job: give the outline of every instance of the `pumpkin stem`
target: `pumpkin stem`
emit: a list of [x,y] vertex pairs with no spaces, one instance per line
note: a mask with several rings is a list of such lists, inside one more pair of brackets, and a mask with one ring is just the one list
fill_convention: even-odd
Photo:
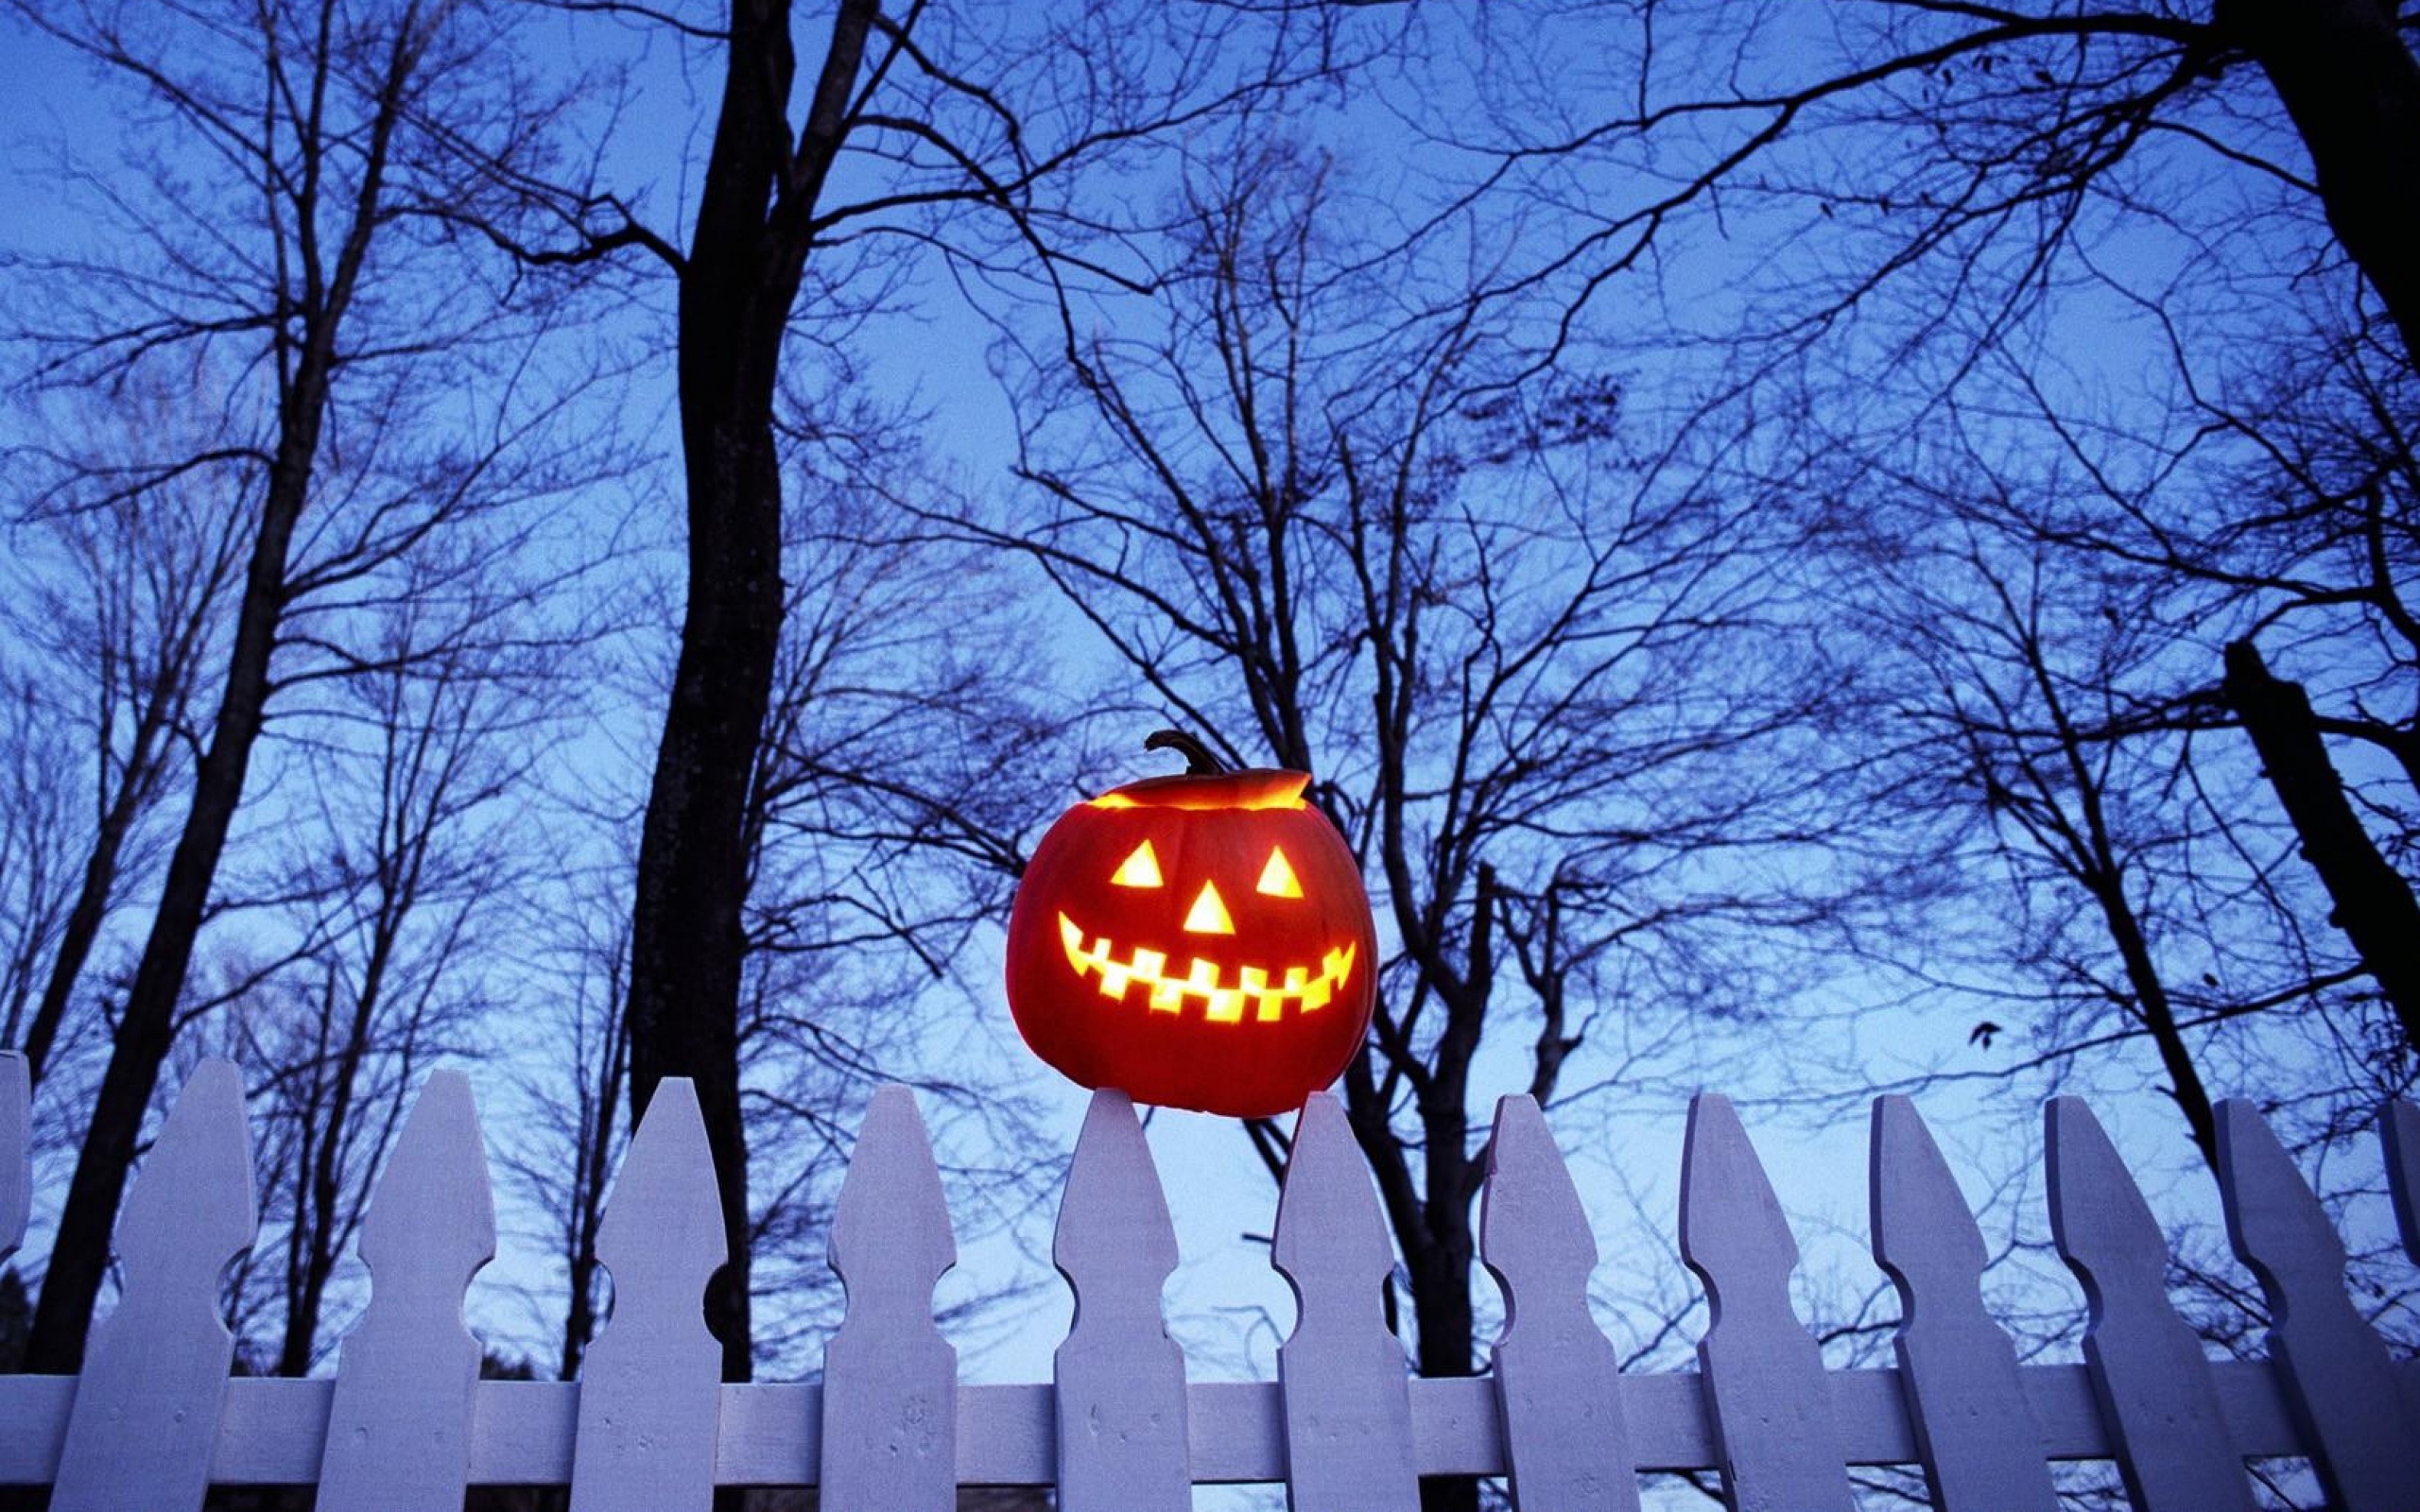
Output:
[[1143,743],[1147,750],[1172,749],[1184,755],[1188,763],[1186,775],[1218,775],[1229,769],[1203,742],[1188,732],[1172,729],[1163,729],[1151,732]]

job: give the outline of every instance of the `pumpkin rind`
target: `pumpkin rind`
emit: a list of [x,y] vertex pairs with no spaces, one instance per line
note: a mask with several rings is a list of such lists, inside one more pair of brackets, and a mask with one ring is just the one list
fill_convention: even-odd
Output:
[[[1300,797],[1307,777],[1291,771],[1253,770],[1145,779],[1069,809],[1044,835],[1027,868],[1012,906],[1006,950],[1007,994],[1020,1034],[1040,1057],[1083,1087],[1122,1089],[1137,1101],[1242,1118],[1290,1111],[1336,1078],[1362,1043],[1374,1000],[1375,934],[1355,858],[1327,818]],[[1259,883],[1288,871],[1298,897],[1261,892]],[[1113,878],[1155,875],[1160,885],[1119,885]],[[1127,866],[1148,840],[1155,867]]]

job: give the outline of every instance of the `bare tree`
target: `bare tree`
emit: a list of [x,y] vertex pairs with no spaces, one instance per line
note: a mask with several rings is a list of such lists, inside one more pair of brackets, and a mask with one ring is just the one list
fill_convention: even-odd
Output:
[[301,852],[280,855],[284,870],[319,877],[321,917],[301,926],[318,944],[302,972],[236,1008],[246,1060],[265,1077],[255,1095],[267,1104],[268,1221],[283,1231],[275,1374],[305,1375],[322,1353],[331,1279],[360,1228],[372,1182],[422,1071],[439,1057],[476,1047],[489,992],[475,961],[509,901],[536,881],[544,848],[514,821],[536,747],[529,725],[552,678],[510,630],[515,615],[510,603],[408,591],[389,611],[377,646],[381,669],[337,683],[317,739],[305,750],[318,822],[302,828]]
[[[1770,1012],[1797,971],[1779,936],[1824,933],[1859,883],[1832,850],[1847,816],[1826,806],[1821,721],[1838,678],[1794,620],[1789,519],[1730,482],[1720,453],[1656,449],[1617,380],[1565,372],[1526,388],[1486,381],[1513,359],[1468,304],[1460,318],[1405,331],[1390,314],[1404,267],[1364,268],[1330,217],[1328,169],[1314,158],[1239,146],[1223,163],[1209,149],[1178,214],[1158,311],[1121,310],[1116,333],[1024,351],[1022,501],[982,538],[1025,553],[1145,694],[1238,764],[1276,764],[1314,773],[1313,795],[1362,858],[1391,955],[1368,1047],[1345,1073],[1346,1106],[1407,1265],[1424,1375],[1466,1375],[1476,1368],[1472,1222],[1490,1089],[1560,1102],[1646,1075],[1691,1022]],[[1428,1483],[1426,1505],[1470,1506],[1475,1487]],[[1253,1134],[1274,1168],[1281,1142],[1265,1125]]]
[[56,954],[67,910],[66,878],[73,868],[74,840],[66,798],[74,756],[40,690],[29,678],[0,688],[0,1009],[6,1012],[0,1041],[15,1046],[43,976],[43,962]]
[[558,980],[569,983],[566,1033],[556,1042],[563,1054],[523,1072],[523,1093],[536,1113],[498,1154],[503,1166],[549,1218],[550,1260],[562,1265],[566,1292],[557,1379],[573,1380],[602,1315],[604,1280],[596,1248],[612,1172],[617,1168],[631,1130],[624,1101],[629,1041],[621,1017],[626,996],[622,978],[628,962],[627,914],[618,891],[626,868],[613,877],[611,902],[597,901],[583,908],[575,923],[587,928],[560,957]]
[[[688,565],[679,645],[641,839],[634,898],[628,1017],[633,1116],[667,1074],[694,1077],[715,1150],[734,1260],[715,1284],[710,1309],[731,1380],[750,1375],[749,1151],[741,1082],[752,807],[788,602],[784,590],[782,454],[784,370],[805,341],[841,350],[853,326],[898,289],[907,251],[939,246],[960,275],[983,278],[1012,264],[1049,278],[1077,266],[1103,219],[1070,186],[1091,169],[1131,161],[1167,134],[1336,61],[1319,11],[1096,5],[1069,13],[1015,5],[886,9],[876,0],[840,0],[804,73],[790,0],[734,0],[720,27],[658,18],[719,50],[719,105],[684,246],[612,201],[591,202],[570,242],[521,244],[535,263],[589,262],[638,247],[673,275]],[[832,415],[788,416],[798,432],[824,429]],[[811,77],[794,113],[793,88]]]
[[[2150,576],[2260,643],[2310,689],[2376,844],[2344,828],[2302,836],[2316,857],[2369,850],[2351,922],[2410,902],[2386,856],[2410,856],[2410,801],[2372,758],[2399,756],[2419,697],[2399,586],[2409,572],[2415,233],[2384,165],[2420,143],[2420,77],[2404,6],[2084,5],[2038,12],[1917,1],[1825,17],[1670,9],[1561,17],[1597,40],[1590,67],[1526,74],[1519,41],[1472,57],[1479,89],[1519,90],[1533,109],[1433,129],[1434,141],[1475,165],[1466,202],[1544,205],[1534,253],[1493,281],[1498,292],[1561,291],[1549,352],[1578,352],[1593,339],[1682,342],[1676,363],[1717,367],[1713,416],[1799,407],[1817,417],[1798,443],[1780,433],[1768,476],[1795,478],[1796,507],[1820,516],[1828,491],[1864,506],[1892,487],[2041,544]],[[2200,729],[2221,719],[2220,647],[2207,644],[2200,666],[2162,655],[2163,688],[2124,692]],[[2233,783],[2243,810],[2188,816],[2189,797],[2137,833],[2265,833],[2270,801]],[[1663,286],[1667,318],[1641,328],[1613,291]],[[2118,690],[2069,684],[2078,716]],[[2342,954],[2324,948],[2310,980],[2337,984]],[[1973,576],[1983,618],[2012,621]],[[2355,1004],[2346,1040],[2366,1039],[2370,1017]],[[2125,954],[2123,909],[2101,919]],[[2051,641],[2046,668],[2081,652]]]
[[[47,282],[42,326],[20,334],[36,351],[40,385],[112,385],[166,360],[226,385],[210,445],[118,465],[104,497],[141,500],[173,481],[249,501],[242,588],[189,799],[94,1107],[36,1314],[28,1363],[44,1371],[76,1369],[105,1263],[110,1228],[161,1067],[172,1043],[195,946],[275,689],[300,677],[341,675],[375,660],[344,644],[385,569],[463,514],[553,486],[528,449],[561,397],[522,391],[536,371],[520,364],[544,314],[483,247],[453,233],[465,215],[504,227],[552,209],[532,185],[552,146],[555,106],[505,68],[513,17],[485,6],[346,5],[265,7],[233,26],[209,13],[157,7],[131,17],[69,5],[21,7],[30,23],[94,61],[191,150],[171,173],[111,181],[105,200],[129,225],[123,251],[57,257],[32,270]],[[57,498],[94,476],[69,457]]]
[[[146,498],[122,494],[106,472],[19,523],[17,567],[26,579],[12,591],[9,632],[27,669],[25,713],[39,719],[15,731],[21,764],[60,744],[60,726],[85,732],[89,777],[57,773],[50,833],[82,850],[75,879],[39,868],[13,879],[51,925],[44,938],[26,936],[11,958],[6,1040],[23,1048],[37,1087],[48,1066],[88,963],[131,878],[145,875],[157,856],[147,854],[143,830],[191,765],[193,696],[213,662],[242,550],[243,507],[226,506],[188,479],[174,480]],[[190,432],[179,404],[199,397],[189,393],[122,394],[114,401],[70,404],[58,423],[100,436],[127,428],[153,438]],[[90,817],[77,824],[58,799],[89,783]]]

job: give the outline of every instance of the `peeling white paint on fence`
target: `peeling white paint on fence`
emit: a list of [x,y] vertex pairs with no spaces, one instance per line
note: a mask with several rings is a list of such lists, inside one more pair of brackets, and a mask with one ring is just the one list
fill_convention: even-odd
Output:
[[[217,1278],[255,1231],[248,1140],[235,1068],[205,1063],[183,1090],[129,1197],[116,1232],[125,1294],[95,1331],[82,1377],[0,1376],[0,1484],[55,1485],[58,1508],[198,1507],[208,1483],[320,1486],[322,1504],[377,1508],[458,1506],[465,1484],[569,1485],[578,1512],[706,1507],[716,1485],[821,1485],[826,1507],[942,1512],[959,1485],[1057,1485],[1068,1512],[1174,1512],[1197,1483],[1285,1483],[1296,1512],[1412,1508],[1421,1474],[1507,1475],[1523,1512],[1635,1507],[1642,1471],[1715,1471],[1736,1508],[1846,1506],[1850,1466],[1915,1465],[1942,1508],[2048,1508],[2051,1461],[2112,1458],[2145,1512],[2251,1505],[2245,1457],[2305,1455],[2347,1512],[2411,1505],[2420,1480],[2420,1367],[2395,1360],[2344,1294],[2344,1250],[2291,1160],[2248,1105],[2222,1109],[2221,1185],[2232,1241],[2268,1297],[2271,1359],[2212,1363],[2164,1291],[2165,1243],[2133,1179],[2084,1105],[2064,1098],[2045,1111],[2050,1220],[2093,1312],[2083,1366],[2023,1366],[1981,1300],[1982,1242],[1947,1163],[1908,1101],[1878,1102],[1870,1144],[1872,1246],[1903,1301],[1896,1369],[1826,1370],[1788,1294],[1798,1249],[1753,1145],[1727,1100],[1702,1095],[1690,1108],[1680,1241],[1713,1306],[1698,1371],[1624,1374],[1584,1303],[1597,1251],[1569,1175],[1533,1103],[1499,1104],[1482,1202],[1481,1256],[1505,1288],[1507,1322],[1485,1378],[1417,1378],[1379,1306],[1392,1257],[1366,1165],[1334,1100],[1314,1097],[1299,1122],[1271,1249],[1302,1306],[1274,1383],[1190,1383],[1160,1314],[1160,1292],[1178,1261],[1163,1191],[1131,1104],[1098,1093],[1071,1168],[1054,1254],[1078,1300],[1051,1384],[964,1385],[932,1314],[933,1287],[956,1256],[945,1199],[912,1094],[888,1088],[874,1098],[839,1202],[830,1249],[849,1307],[827,1349],[825,1383],[719,1383],[701,1297],[724,1252],[710,1153],[687,1084],[665,1082],[624,1163],[598,1245],[616,1301],[577,1383],[479,1382],[462,1293],[495,1247],[486,1164],[467,1080],[432,1076],[380,1181],[363,1234],[372,1297],[330,1381],[231,1379]],[[29,1207],[28,1098],[23,1059],[0,1056],[0,1259],[20,1241]],[[2395,1104],[2380,1129],[2405,1245],[2420,1261],[2420,1110]]]

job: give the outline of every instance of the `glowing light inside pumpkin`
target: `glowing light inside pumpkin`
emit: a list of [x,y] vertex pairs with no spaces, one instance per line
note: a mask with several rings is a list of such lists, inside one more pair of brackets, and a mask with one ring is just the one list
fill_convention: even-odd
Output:
[[1148,1006],[1153,1012],[1179,1013],[1188,999],[1199,1001],[1209,1022],[1235,1023],[1243,1020],[1247,1004],[1259,1022],[1282,1019],[1288,1005],[1305,1014],[1324,1007],[1350,980],[1357,949],[1352,941],[1327,951],[1317,968],[1295,964],[1276,972],[1255,965],[1237,968],[1234,986],[1226,985],[1220,964],[1195,956],[1181,973],[1171,973],[1166,953],[1135,946],[1121,962],[1115,942],[1103,936],[1087,948],[1083,930],[1062,911],[1057,917],[1066,958],[1080,979],[1098,972],[1100,995],[1123,1002],[1129,988],[1138,983],[1148,989]]

